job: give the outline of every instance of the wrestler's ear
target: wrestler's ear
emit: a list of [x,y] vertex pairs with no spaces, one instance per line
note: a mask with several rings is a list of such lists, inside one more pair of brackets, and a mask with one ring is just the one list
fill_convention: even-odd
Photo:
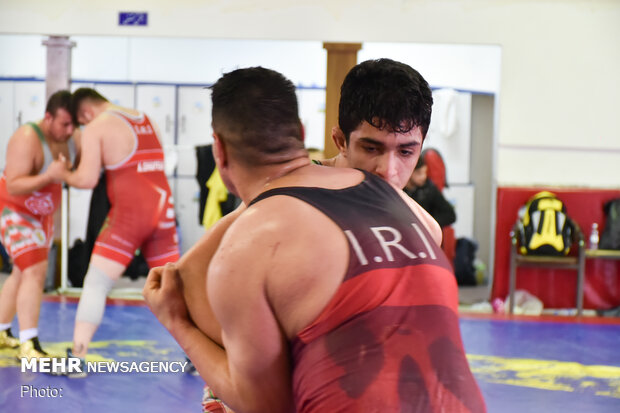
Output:
[[213,133],[214,144],[213,145],[213,152],[214,158],[219,169],[225,168],[228,163],[228,157],[226,151],[226,145],[219,136],[215,133]]
[[342,155],[346,155],[347,149],[347,144],[345,136],[341,129],[337,126],[336,126],[332,128],[332,138],[335,144],[339,151]]
[[305,134],[305,128],[303,122],[302,123],[300,119],[299,121],[301,137],[302,142],[305,142],[306,135]]

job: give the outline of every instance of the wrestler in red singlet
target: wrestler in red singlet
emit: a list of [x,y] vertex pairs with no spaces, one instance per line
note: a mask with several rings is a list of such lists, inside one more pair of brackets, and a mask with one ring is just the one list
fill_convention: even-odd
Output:
[[137,248],[141,249],[150,268],[179,260],[178,240],[171,191],[164,170],[164,155],[162,147],[148,117],[143,113],[138,118],[119,111],[109,110],[107,112],[124,120],[134,132],[135,141],[134,149],[126,159],[117,164],[105,167],[107,192],[111,207],[101,232],[96,241],[93,253],[100,255],[126,265],[131,261]]
[[316,320],[300,332],[291,344],[293,359],[293,391],[298,412],[427,412],[474,413],[486,412],[485,403],[467,362],[460,334],[458,314],[458,288],[449,263],[424,226],[399,195],[385,181],[365,171],[366,179],[359,185],[339,190],[299,187],[274,189],[261,194],[252,203],[273,195],[289,195],[307,202],[323,212],[342,228],[349,242],[348,268],[342,283],[329,303]]

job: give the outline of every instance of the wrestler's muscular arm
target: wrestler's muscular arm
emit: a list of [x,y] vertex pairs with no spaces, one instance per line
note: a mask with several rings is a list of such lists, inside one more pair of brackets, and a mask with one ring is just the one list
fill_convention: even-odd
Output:
[[60,180],[64,169],[63,165],[54,163],[42,173],[39,172],[43,164],[43,153],[42,146],[34,130],[29,126],[24,125],[17,130],[10,139],[7,147],[5,173],[8,192],[12,195],[22,195],[31,193],[40,189],[52,182],[56,180]]
[[237,209],[223,217],[214,225],[182,256],[178,262],[151,269],[149,273],[149,278],[157,277],[158,278],[163,276],[164,271],[173,273],[172,277],[179,279],[179,290],[183,297],[190,321],[199,329],[201,334],[218,346],[222,348],[222,338],[221,327],[214,316],[207,292],[207,271],[212,258],[220,244],[222,238],[230,226],[245,209],[245,205],[241,204]]
[[75,147],[76,155],[75,153],[75,158],[72,165],[70,169],[74,169],[78,167],[80,162],[81,156],[82,133],[82,131],[80,128],[76,128],[73,133],[72,137]]
[[[163,325],[168,329],[198,370],[205,381],[222,400],[235,410],[247,412],[266,412],[280,413],[292,411],[290,376],[286,341],[267,300],[264,285],[267,265],[272,256],[265,248],[273,248],[270,237],[264,236],[264,226],[257,231],[247,228],[256,228],[256,221],[252,220],[253,211],[249,211],[249,216],[242,214],[226,232],[210,264],[207,292],[214,312],[226,327],[222,336],[226,351],[199,330],[191,321],[181,291],[180,276],[170,263],[159,272],[151,271],[144,289],[144,294],[150,307]],[[258,233],[263,235],[257,240]]]
[[190,317],[199,329],[217,344],[222,346],[221,327],[214,317],[207,293],[207,270],[212,258],[220,244],[222,238],[229,227],[245,209],[245,205],[241,204],[238,208],[223,217],[205,233],[197,243],[184,254],[174,266],[179,275],[182,282],[183,293]]
[[76,170],[72,172],[67,171],[64,177],[64,179],[68,185],[79,188],[91,189],[95,187],[98,181],[102,164],[102,147],[101,138],[106,127],[105,123],[101,122],[96,119],[84,128],[81,134],[80,141],[80,160]]

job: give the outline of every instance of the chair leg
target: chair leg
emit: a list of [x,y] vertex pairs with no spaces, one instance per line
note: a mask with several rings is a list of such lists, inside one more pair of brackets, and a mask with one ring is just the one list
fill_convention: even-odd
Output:
[[512,315],[514,311],[514,294],[516,286],[516,250],[514,246],[512,246],[511,251],[510,258],[509,281],[509,304],[508,313]]
[[576,297],[577,305],[577,312],[578,316],[581,316],[583,312],[584,290],[585,278],[585,255],[583,251],[579,251],[578,261],[577,280],[577,299]]

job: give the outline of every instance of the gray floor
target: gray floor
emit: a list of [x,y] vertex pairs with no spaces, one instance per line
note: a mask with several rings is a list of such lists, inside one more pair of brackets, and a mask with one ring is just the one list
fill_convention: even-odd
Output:
[[459,300],[460,304],[470,305],[484,301],[488,301],[490,296],[490,285],[480,285],[478,286],[467,286],[459,287]]

